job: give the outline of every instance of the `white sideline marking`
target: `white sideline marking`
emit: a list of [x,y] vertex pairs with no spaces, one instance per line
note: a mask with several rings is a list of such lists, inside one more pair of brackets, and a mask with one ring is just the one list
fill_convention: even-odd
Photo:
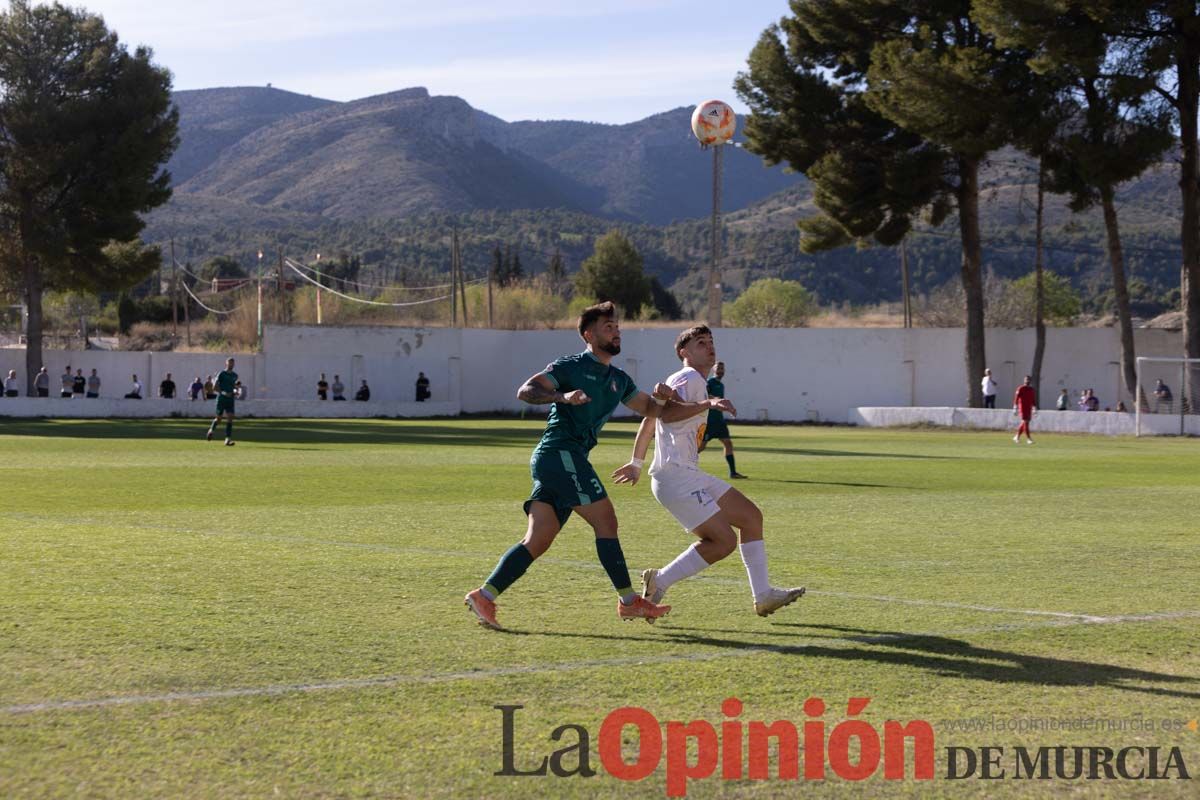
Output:
[[403,675],[333,681],[318,681],[303,683],[120,696],[62,701],[51,701],[0,707],[0,714],[14,715],[50,711],[64,711],[166,702],[193,701],[377,688],[404,685],[426,685],[465,680],[485,680],[516,675],[526,675],[609,667],[636,666],[682,662],[701,662],[771,653],[792,654],[818,645],[825,647],[840,643],[850,646],[861,644],[884,644],[912,639],[945,638],[953,636],[1094,624],[1118,624],[1200,617],[1200,611],[1179,611],[1153,614],[1104,617],[1076,615],[1039,623],[1007,624],[936,632],[883,634],[843,637],[808,636],[791,645],[764,644],[714,652],[605,659],[416,675]]

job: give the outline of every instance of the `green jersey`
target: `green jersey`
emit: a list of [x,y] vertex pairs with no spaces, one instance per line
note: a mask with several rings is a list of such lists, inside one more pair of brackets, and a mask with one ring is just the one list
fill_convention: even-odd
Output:
[[725,394],[724,384],[718,379],[713,377],[708,379],[707,384],[707,389],[709,397],[716,398],[723,398]]
[[238,379],[237,373],[223,369],[218,375],[215,382],[215,386],[220,394],[227,397],[232,397],[235,389],[235,385]]
[[626,402],[638,394],[638,390],[631,377],[618,368],[600,363],[589,351],[560,358],[552,363],[542,372],[557,390],[566,393],[575,390],[583,390],[591,400],[580,406],[557,402],[552,406],[545,431],[534,453],[555,450],[566,450],[585,455],[595,446],[600,431],[619,403]]

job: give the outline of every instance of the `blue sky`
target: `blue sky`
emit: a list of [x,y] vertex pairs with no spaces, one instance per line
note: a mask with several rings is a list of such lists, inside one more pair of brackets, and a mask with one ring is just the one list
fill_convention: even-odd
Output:
[[762,30],[788,12],[786,0],[601,0],[591,3],[558,0],[233,0],[68,0],[101,14],[126,44],[147,44],[154,49],[157,62],[173,70],[176,89],[266,85],[335,100],[349,100],[414,86],[425,86],[434,94],[461,96],[475,107],[507,119],[574,119],[614,123],[631,121],[678,106],[720,98],[741,109],[731,85]]

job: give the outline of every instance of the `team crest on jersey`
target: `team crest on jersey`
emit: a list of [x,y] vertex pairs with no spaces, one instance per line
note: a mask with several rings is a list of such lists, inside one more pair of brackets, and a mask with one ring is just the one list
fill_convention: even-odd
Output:
[[611,381],[610,387],[612,392],[615,393],[617,392],[617,388],[616,384],[615,379]]

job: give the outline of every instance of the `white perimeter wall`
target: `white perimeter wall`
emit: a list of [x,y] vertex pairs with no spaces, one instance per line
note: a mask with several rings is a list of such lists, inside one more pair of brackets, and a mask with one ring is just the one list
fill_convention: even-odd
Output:
[[[170,372],[182,393],[193,377],[217,373],[231,354],[253,400],[314,400],[318,374],[340,375],[350,398],[364,377],[371,387],[374,405],[411,402],[418,371],[429,377],[437,413],[458,409],[466,413],[521,410],[514,393],[522,382],[558,356],[583,349],[575,331],[502,331],[436,328],[347,328],[327,326],[266,326],[263,354],[44,351],[54,397],[63,367],[96,368],[103,380],[102,397],[121,397],[127,392],[131,374],[138,373],[152,397],[165,373]],[[963,329],[719,329],[716,335],[718,357],[726,362],[728,395],[746,419],[849,421],[854,407],[963,406],[967,400]],[[1116,328],[1048,330],[1040,404],[1051,407],[1060,389],[1067,388],[1073,402],[1083,388],[1094,387],[1102,408],[1123,399],[1132,408],[1132,398],[1120,390],[1119,337]],[[626,327],[616,365],[630,373],[641,388],[647,388],[679,367],[671,349],[677,328],[641,329]],[[1034,345],[1034,330],[988,330],[986,344],[989,364],[999,384],[998,405],[1011,406],[1012,393],[1030,367]],[[1137,353],[1142,356],[1182,356],[1180,333],[1145,329],[1136,332]],[[1142,378],[1150,384],[1160,376],[1178,393],[1178,369],[1167,365],[1148,365]],[[0,369],[24,375],[24,350],[0,350]]]

